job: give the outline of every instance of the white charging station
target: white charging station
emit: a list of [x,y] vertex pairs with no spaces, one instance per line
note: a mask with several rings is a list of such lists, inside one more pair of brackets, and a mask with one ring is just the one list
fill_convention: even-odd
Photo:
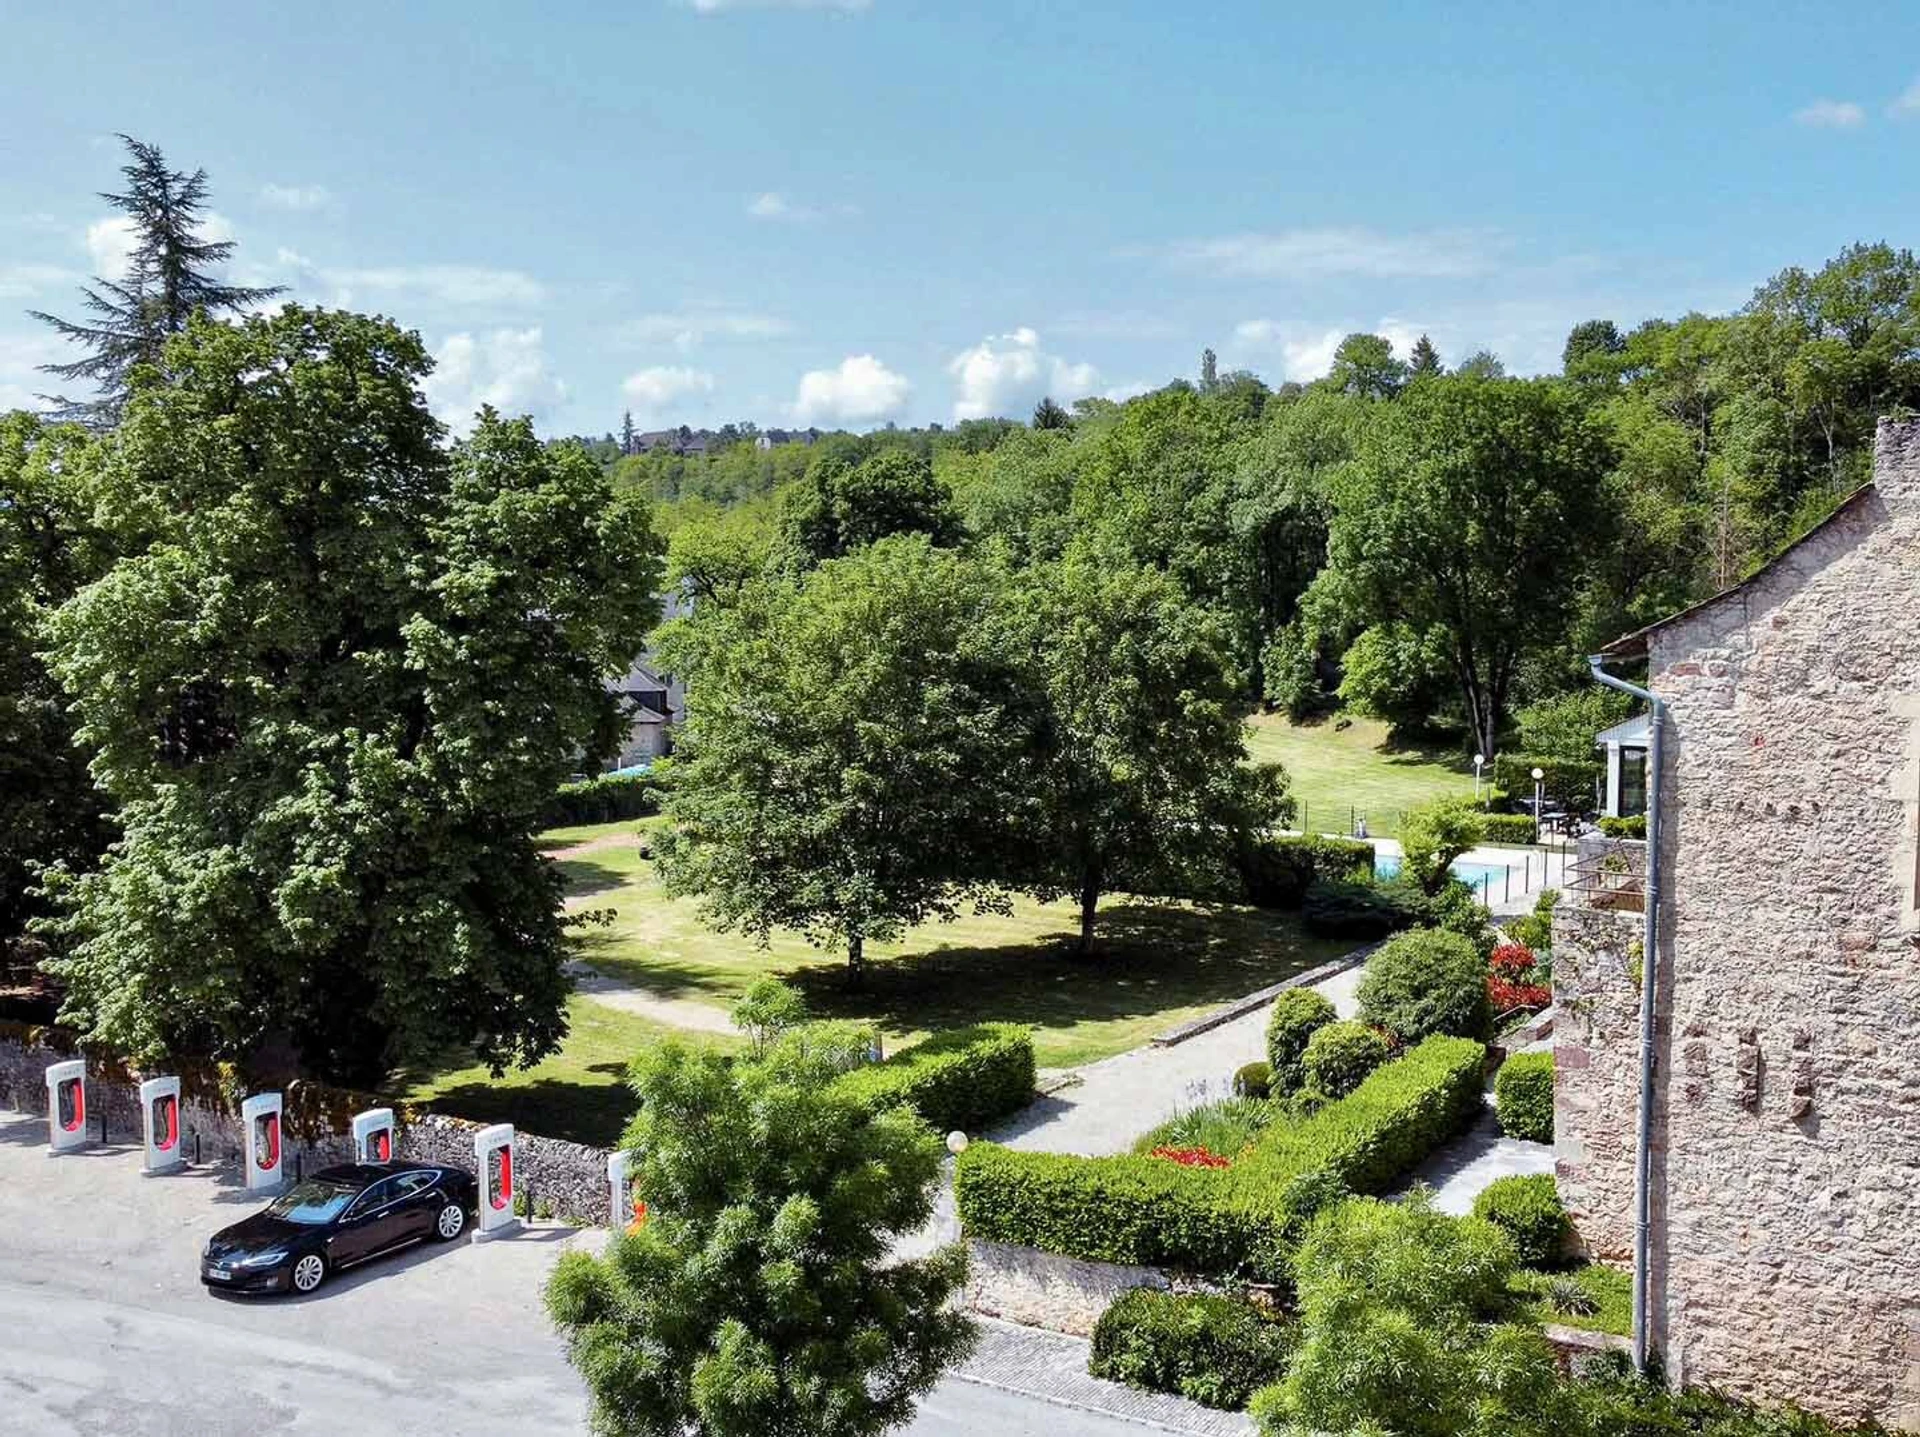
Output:
[[382,1163],[391,1161],[395,1154],[395,1120],[392,1108],[377,1108],[357,1113],[351,1120],[351,1129],[354,1160],[359,1163]]
[[48,1065],[45,1075],[49,1102],[49,1152],[55,1154],[72,1151],[87,1143],[87,1102],[86,1065],[84,1059],[72,1059]]
[[497,1124],[474,1135],[476,1170],[479,1186],[478,1217],[472,1236],[474,1242],[505,1236],[519,1227],[519,1221],[513,1210],[517,1192],[514,1165],[514,1127],[510,1124]]
[[144,1174],[155,1175],[172,1171],[185,1166],[182,1138],[180,1105],[181,1083],[178,1076],[163,1076],[144,1080],[139,1089],[145,1153]]
[[241,1115],[245,1137],[245,1189],[250,1192],[275,1191],[281,1186],[284,1154],[282,1095],[278,1091],[252,1095],[242,1102]]

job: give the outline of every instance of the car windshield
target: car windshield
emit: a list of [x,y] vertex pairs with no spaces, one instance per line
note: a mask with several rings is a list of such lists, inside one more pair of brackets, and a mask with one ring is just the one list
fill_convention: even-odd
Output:
[[331,1221],[341,1213],[358,1193],[358,1187],[339,1182],[310,1179],[299,1183],[270,1203],[266,1211],[272,1216],[303,1225],[320,1225]]

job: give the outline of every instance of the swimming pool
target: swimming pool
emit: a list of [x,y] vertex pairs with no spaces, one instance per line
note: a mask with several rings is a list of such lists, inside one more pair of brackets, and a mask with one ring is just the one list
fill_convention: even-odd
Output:
[[[1507,866],[1463,861],[1452,864],[1450,872],[1486,897],[1493,895],[1496,889],[1504,895],[1509,870]],[[1375,872],[1378,878],[1391,878],[1399,873],[1402,860],[1398,854],[1376,853]],[[1513,882],[1517,890],[1525,885],[1528,867],[1524,862],[1512,865]]]

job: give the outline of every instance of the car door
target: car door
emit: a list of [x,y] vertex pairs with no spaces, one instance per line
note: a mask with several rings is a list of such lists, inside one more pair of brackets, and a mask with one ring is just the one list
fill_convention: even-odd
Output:
[[401,1240],[401,1205],[396,1201],[398,1178],[386,1178],[364,1189],[342,1216],[329,1243],[330,1254],[334,1262],[343,1265],[360,1261]]
[[397,1218],[395,1241],[427,1237],[431,1233],[440,1202],[439,1191],[436,1185],[438,1174],[431,1169],[400,1174],[389,1181],[395,1186],[394,1206]]

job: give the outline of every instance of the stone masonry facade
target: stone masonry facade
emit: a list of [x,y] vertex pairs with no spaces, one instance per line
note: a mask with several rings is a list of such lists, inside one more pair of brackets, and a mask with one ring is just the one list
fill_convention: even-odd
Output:
[[[1881,421],[1873,484],[1747,584],[1650,631],[1648,684],[1668,703],[1661,864],[1668,888],[1659,935],[1651,1265],[1651,1342],[1676,1380],[1920,1431],[1920,421]],[[1560,1185],[1590,1251],[1614,1259],[1631,1253],[1641,975],[1639,915],[1564,906],[1556,918],[1556,1156]]]

